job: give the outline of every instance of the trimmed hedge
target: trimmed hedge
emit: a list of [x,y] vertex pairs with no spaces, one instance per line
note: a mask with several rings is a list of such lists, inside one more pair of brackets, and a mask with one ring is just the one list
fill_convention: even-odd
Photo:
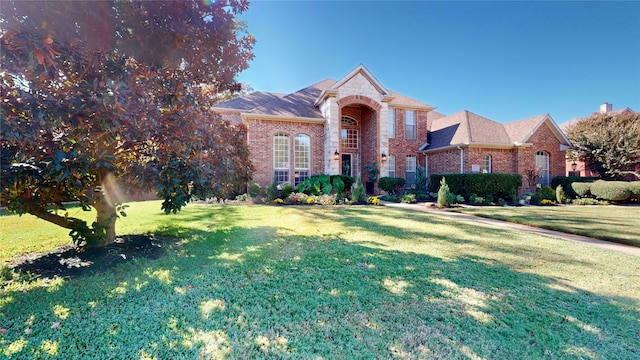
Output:
[[509,199],[515,203],[518,189],[522,184],[522,176],[519,174],[508,174],[492,173],[490,174],[434,174],[430,176],[431,192],[438,192],[441,180],[444,176],[451,192],[462,196],[467,199],[470,199],[472,195],[480,196],[485,198],[491,196],[495,198]]
[[600,178],[592,177],[568,176],[557,176],[552,178],[550,186],[551,188],[556,189],[558,185],[562,185],[562,187],[566,195],[571,198],[575,198],[579,194],[576,194],[572,187],[572,183],[577,183],[592,182]]
[[595,198],[605,200],[618,202],[628,200],[631,196],[631,191],[628,182],[616,181],[609,181],[600,180],[593,182],[590,189],[592,194]]
[[390,194],[395,194],[399,189],[403,188],[406,182],[404,178],[383,177],[378,180],[378,187],[384,191]]
[[616,202],[623,202],[633,200],[640,200],[640,181],[627,182],[623,181],[613,181],[597,180],[597,181],[590,183],[575,182],[570,184],[573,192],[575,192],[577,198],[587,198],[592,197],[601,200]]
[[581,198],[590,196],[591,194],[590,190],[592,183],[586,182],[575,182],[570,184],[571,192],[567,192],[569,195],[569,193],[574,194],[573,198],[577,197]]

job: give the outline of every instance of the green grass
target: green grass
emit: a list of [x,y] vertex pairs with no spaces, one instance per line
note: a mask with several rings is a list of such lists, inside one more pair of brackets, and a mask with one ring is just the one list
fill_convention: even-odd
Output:
[[610,205],[608,206],[538,206],[516,207],[473,207],[457,208],[456,211],[479,216],[517,223],[600,239],[640,247],[640,206],[616,206]]
[[[180,236],[184,241],[167,249],[167,255],[156,260],[140,259],[96,275],[49,283],[12,284],[0,290],[0,341],[0,353],[10,358],[136,358],[140,359],[195,358],[288,358],[297,359],[406,358],[487,359],[507,358],[628,359],[640,356],[640,263],[637,257],[596,247],[456,220],[444,215],[383,207],[291,207],[190,205],[177,216],[160,215],[158,202],[134,203],[127,218],[119,220],[119,232],[155,232]],[[3,235],[2,245],[13,240]]]

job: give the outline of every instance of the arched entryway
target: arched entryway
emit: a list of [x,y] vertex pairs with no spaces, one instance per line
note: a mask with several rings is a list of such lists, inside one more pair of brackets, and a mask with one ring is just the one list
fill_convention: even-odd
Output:
[[[343,174],[353,176],[354,178],[361,177],[362,181],[368,188],[368,193],[373,193],[375,186],[375,182],[369,179],[369,172],[365,169],[374,164],[379,169],[380,165],[378,156],[380,147],[379,134],[379,115],[380,105],[370,99],[361,96],[361,97],[350,99],[350,102],[345,102],[346,98],[338,102],[340,106],[340,146],[339,150],[340,154],[340,172]],[[367,186],[367,182],[371,183]]]

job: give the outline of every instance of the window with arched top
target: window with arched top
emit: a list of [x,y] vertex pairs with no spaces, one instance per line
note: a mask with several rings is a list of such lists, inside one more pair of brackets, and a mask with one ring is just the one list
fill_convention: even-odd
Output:
[[492,171],[492,159],[491,155],[488,155],[488,154],[483,157],[482,170],[481,168],[482,173],[491,173]]
[[358,129],[357,131],[358,122],[354,119],[347,116],[343,116],[341,120],[342,129],[341,130],[341,142],[342,148],[351,149],[358,149]]
[[358,126],[358,122],[354,118],[347,116],[342,116],[341,121],[341,125],[344,127],[356,127]]
[[535,162],[536,170],[538,177],[538,181],[537,183],[543,186],[549,186],[549,158],[550,158],[548,153],[544,151],[537,151],[535,157]]

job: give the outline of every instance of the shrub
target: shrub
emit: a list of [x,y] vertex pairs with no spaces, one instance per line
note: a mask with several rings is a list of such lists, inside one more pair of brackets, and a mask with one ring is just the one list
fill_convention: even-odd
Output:
[[283,198],[287,198],[293,191],[293,187],[289,184],[284,184],[282,187],[282,194]]
[[456,195],[456,203],[460,204],[465,202],[465,198],[461,195]]
[[258,183],[254,183],[252,184],[251,184],[248,191],[248,195],[253,198],[257,197],[260,193],[261,187]]
[[310,204],[315,204],[317,200],[315,196],[310,196],[306,199],[306,203],[312,205]]
[[411,204],[416,203],[416,196],[413,194],[409,194],[402,195],[401,202]]
[[547,206],[554,205],[556,204],[555,201],[547,199],[542,199],[542,202],[541,200],[540,205]]
[[556,188],[556,200],[558,204],[566,203],[566,197],[565,192],[563,186],[559,184]]
[[334,195],[324,194],[323,194],[316,199],[316,202],[322,205],[335,205],[336,203],[336,198]]
[[384,191],[390,194],[396,194],[399,189],[403,188],[406,183],[405,179],[401,178],[381,177],[378,182],[378,187]]
[[579,199],[574,199],[572,200],[572,204],[577,205],[604,205],[608,204],[608,203],[604,201],[600,201],[592,198],[577,198]]
[[307,203],[307,198],[308,200],[309,196],[303,193],[295,192],[293,192],[289,194],[285,200],[286,203],[291,204],[303,204]]
[[372,205],[376,205],[374,206],[380,205],[380,200],[375,196],[371,196],[367,198],[367,204]]
[[617,202],[621,201],[625,201],[631,197],[631,191],[629,187],[628,182],[618,181],[609,181],[600,180],[593,182],[590,189],[593,196],[599,199]]
[[571,188],[576,195],[578,197],[582,198],[591,195],[590,189],[592,184],[593,183],[587,183],[573,182],[575,183],[571,183]]
[[413,189],[417,192],[426,192],[427,190],[428,179],[425,172],[424,168],[422,166],[418,165],[416,169],[414,185],[413,183],[412,188]]
[[575,192],[572,186],[573,183],[578,183],[593,182],[599,178],[591,177],[567,176],[557,176],[552,178],[550,186],[555,189],[558,185],[562,186],[566,196],[570,198],[575,198],[580,195],[575,193]]
[[401,201],[400,197],[396,195],[386,194],[387,195],[378,196],[379,200],[387,201],[391,202],[398,203]]
[[265,202],[270,202],[274,200],[278,197],[278,193],[277,182],[276,178],[274,177],[272,183],[265,188],[265,196],[266,194]]
[[333,188],[336,190],[338,198],[343,199],[346,195],[345,190],[345,186],[344,182],[341,177],[336,176],[331,178]]
[[554,201],[555,203],[556,197],[556,191],[552,188],[550,186],[546,186],[539,190],[541,191],[540,192],[539,197],[541,203],[543,200],[547,200]]
[[640,181],[634,181],[629,183],[628,182],[629,189],[631,193],[631,199],[640,200]]
[[510,199],[511,202],[516,202],[517,189],[522,185],[522,176],[519,174],[510,174],[490,173],[488,174],[445,174],[447,175],[434,174],[430,176],[431,191],[438,191],[441,179],[446,176],[448,185],[451,192],[462,195],[463,197],[468,198],[473,194],[486,198],[490,195],[496,198]]
[[480,205],[485,203],[485,199],[482,197],[472,194],[469,199],[469,200],[471,204]]
[[352,201],[355,203],[361,203],[365,201],[366,197],[366,195],[364,187],[359,176],[356,181],[356,182],[352,191]]
[[240,201],[243,202],[247,201],[248,197],[248,195],[246,194],[240,194],[242,195],[237,195],[235,198],[236,201]]
[[341,197],[344,197],[344,189],[350,189],[355,181],[353,177],[346,175],[335,175],[317,174],[308,178],[297,186],[297,191],[302,192],[308,195],[313,195],[317,196],[323,194],[330,194],[334,190],[339,193]]
[[442,208],[443,207],[449,207],[455,200],[455,195],[451,192],[449,191],[449,187],[446,182],[445,178],[443,177],[440,182],[440,187],[438,193],[438,197],[437,201],[438,203],[438,207]]

